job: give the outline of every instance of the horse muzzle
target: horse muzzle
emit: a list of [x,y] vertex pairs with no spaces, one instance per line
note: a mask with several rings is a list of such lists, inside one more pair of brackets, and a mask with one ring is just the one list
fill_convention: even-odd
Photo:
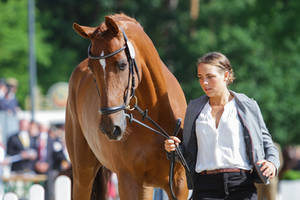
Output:
[[125,132],[126,126],[126,118],[124,112],[125,111],[117,110],[119,111],[112,112],[110,111],[109,115],[107,114],[102,114],[102,117],[100,125],[100,130],[111,140],[118,140],[122,139],[123,133]]

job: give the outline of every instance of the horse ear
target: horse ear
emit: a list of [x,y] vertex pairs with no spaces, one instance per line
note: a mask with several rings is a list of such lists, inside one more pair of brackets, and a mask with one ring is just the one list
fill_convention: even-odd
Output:
[[92,27],[82,26],[76,23],[73,23],[73,29],[81,36],[88,39],[92,39],[92,36],[96,29],[97,29],[96,27]]
[[106,16],[105,19],[105,23],[108,29],[109,30],[115,35],[117,35],[119,31],[119,27],[118,26],[112,18],[108,16]]

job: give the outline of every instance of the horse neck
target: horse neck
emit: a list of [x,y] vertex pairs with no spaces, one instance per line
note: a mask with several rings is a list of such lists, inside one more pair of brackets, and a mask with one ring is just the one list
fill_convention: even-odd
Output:
[[137,94],[139,101],[139,105],[143,107],[144,109],[148,109],[151,114],[151,117],[155,118],[162,117],[168,121],[174,119],[174,114],[172,110],[168,94],[167,86],[164,73],[167,71],[162,69],[162,68],[166,67],[161,60],[152,42],[146,34],[141,41],[139,48],[143,51],[140,53],[143,58],[143,62],[141,63],[142,71],[142,80],[140,84],[137,89]]

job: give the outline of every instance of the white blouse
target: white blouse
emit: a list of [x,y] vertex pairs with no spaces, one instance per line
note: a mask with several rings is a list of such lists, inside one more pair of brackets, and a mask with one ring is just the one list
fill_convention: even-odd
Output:
[[243,128],[238,116],[236,103],[234,98],[224,106],[224,110],[219,122],[218,128],[216,128],[216,123],[211,114],[212,109],[209,102],[206,104],[196,120],[195,124],[196,130],[196,134],[198,149],[195,171],[199,173],[205,170],[209,170],[225,168],[238,168],[243,169],[250,170],[252,167],[246,153],[246,147],[243,135]]

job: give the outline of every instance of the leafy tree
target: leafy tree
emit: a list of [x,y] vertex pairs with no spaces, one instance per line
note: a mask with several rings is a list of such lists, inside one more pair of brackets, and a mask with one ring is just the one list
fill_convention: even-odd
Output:
[[[299,131],[300,125],[296,120],[300,113],[300,106],[295,103],[300,101],[300,71],[298,53],[300,49],[300,24],[296,22],[300,15],[300,2],[283,0],[233,0],[229,1],[211,0],[200,0],[199,18],[193,21],[189,15],[190,1],[168,0],[91,0],[87,2],[76,0],[45,0],[37,2],[37,26],[38,83],[45,92],[52,83],[59,81],[67,81],[72,71],[79,62],[86,57],[88,41],[81,38],[72,30],[72,23],[76,22],[83,25],[96,26],[104,20],[104,16],[117,12],[122,12],[137,19],[153,41],[161,57],[180,82],[184,90],[188,101],[203,94],[196,78],[196,66],[197,58],[210,51],[218,51],[223,53],[230,59],[237,78],[231,87],[235,91],[245,93],[258,101],[267,124],[275,140],[282,144],[295,143],[300,143]],[[28,64],[27,57],[27,10],[25,1],[8,0],[0,2],[0,21],[2,25],[0,32],[0,73],[6,76],[16,76],[26,86],[28,79],[26,73]]]
[[[11,0],[7,1],[0,1],[0,22],[1,26],[0,33],[0,76],[4,78],[11,77],[15,77],[19,82],[18,92],[17,95],[20,102],[23,106],[25,96],[28,94],[29,82],[29,77],[28,72],[29,68],[28,53],[28,46],[29,46],[27,29],[28,25],[27,20],[27,1],[23,0]],[[49,54],[51,54],[51,46],[43,41],[46,36],[47,38],[47,32],[41,29],[40,25],[37,21],[36,26],[36,48],[37,66],[50,66],[51,62],[49,58]]]
[[[197,22],[198,29],[188,38],[191,50],[189,53],[198,52],[219,51],[228,56],[231,61],[236,74],[237,79],[231,89],[245,93],[255,98],[261,106],[266,122],[274,138],[282,144],[295,143],[299,143],[300,139],[298,131],[300,127],[296,122],[300,107],[295,103],[300,100],[299,95],[299,61],[297,53],[299,50],[299,25],[294,21],[298,15],[300,6],[299,2],[277,1],[263,1],[247,0],[243,1],[233,0],[229,3],[225,1],[201,1],[200,19]],[[194,97],[199,96],[201,92],[187,90],[187,97]],[[185,88],[195,85],[194,81],[184,81]]]

